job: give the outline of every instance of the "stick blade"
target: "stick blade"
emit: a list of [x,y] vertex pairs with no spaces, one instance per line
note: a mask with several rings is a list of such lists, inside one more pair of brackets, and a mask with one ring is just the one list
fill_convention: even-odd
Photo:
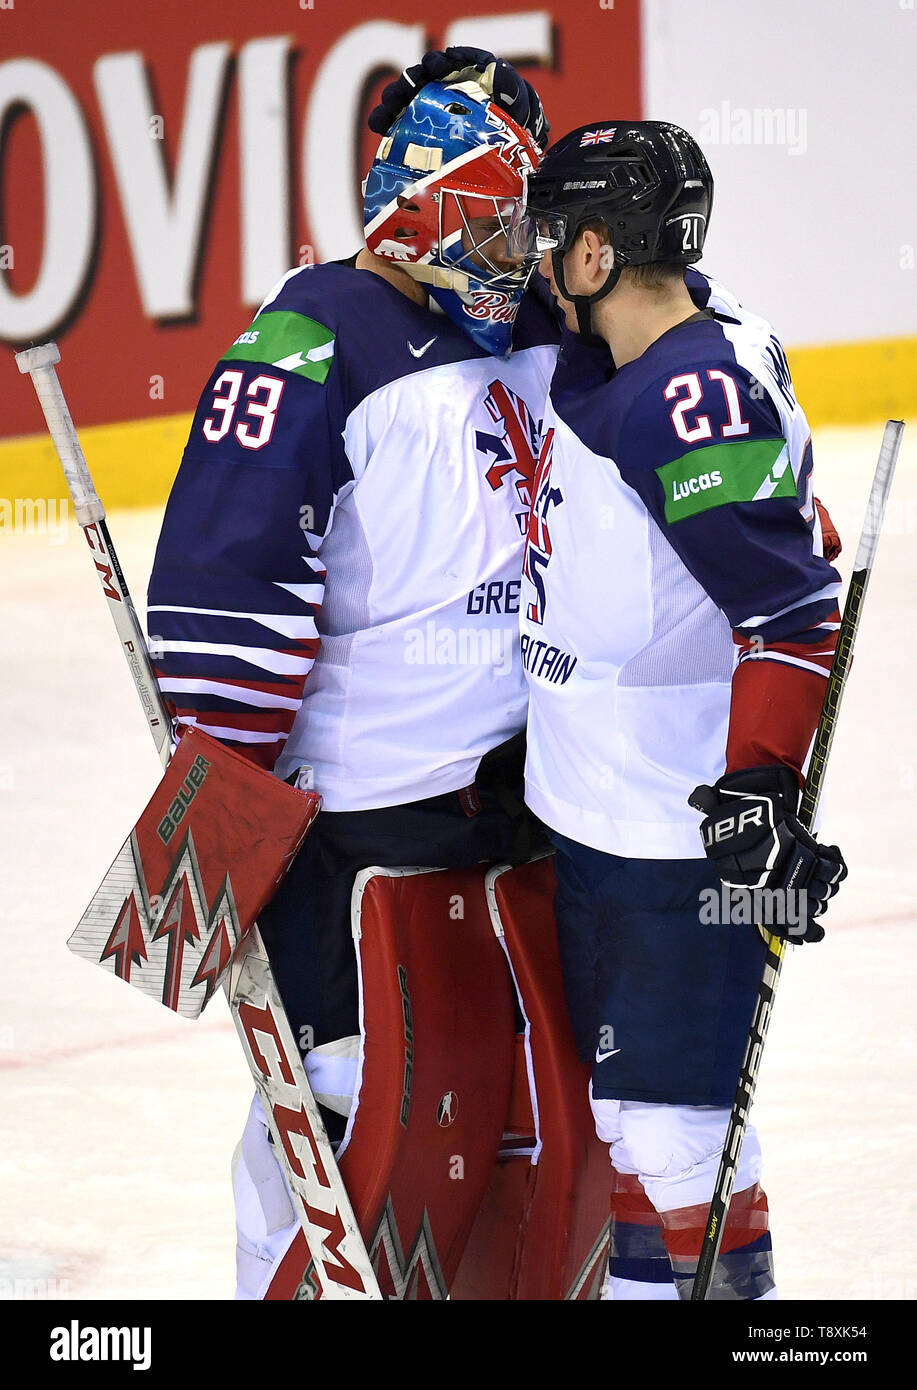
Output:
[[893,477],[905,426],[903,421],[889,419],[886,423],[878,461],[867,505],[866,513],[854,562],[854,572],[869,571],[873,566]]

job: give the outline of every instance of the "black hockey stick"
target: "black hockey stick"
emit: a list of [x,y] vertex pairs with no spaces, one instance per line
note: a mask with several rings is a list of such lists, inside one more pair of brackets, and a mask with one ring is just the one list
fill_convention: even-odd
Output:
[[[800,824],[810,832],[814,824],[828,759],[866,591],[872,569],[904,426],[903,422],[889,420],[886,425],[838,635],[838,641],[815,738],[799,813]],[[763,1047],[787,942],[769,933],[768,949],[736,1092],[726,1132],[724,1145],[690,1301],[706,1301],[717,1261],[757,1079]]]

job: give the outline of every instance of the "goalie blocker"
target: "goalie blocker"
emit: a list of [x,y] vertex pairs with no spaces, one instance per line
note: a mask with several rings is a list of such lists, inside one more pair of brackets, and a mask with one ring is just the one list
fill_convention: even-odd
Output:
[[197,1018],[225,977],[233,955],[286,874],[322,803],[319,795],[287,786],[199,729],[186,729],[159,785],[68,941],[70,949],[185,1017]]

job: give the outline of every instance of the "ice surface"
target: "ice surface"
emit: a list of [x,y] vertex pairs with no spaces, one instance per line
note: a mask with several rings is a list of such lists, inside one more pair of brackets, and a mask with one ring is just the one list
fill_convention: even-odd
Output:
[[[185,1023],[72,956],[63,944],[159,778],[159,765],[82,538],[73,523],[63,543],[52,534],[0,534],[0,810],[0,1297],[229,1299],[234,1284],[234,1234],[229,1169],[250,1099],[249,1075],[221,996],[198,1023]],[[789,1299],[917,1297],[915,1197],[917,1026],[913,1009],[917,739],[913,710],[917,660],[912,644],[917,503],[917,430],[907,432],[826,785],[823,834],[842,846],[852,872],[829,916],[826,943],[793,951],[783,971],[754,1113],[762,1138],[780,1292]],[[847,545],[840,568],[848,574],[882,432],[878,426],[815,434],[817,492],[830,507]],[[160,520],[157,512],[125,512],[109,517],[112,535],[138,607],[142,602]]]

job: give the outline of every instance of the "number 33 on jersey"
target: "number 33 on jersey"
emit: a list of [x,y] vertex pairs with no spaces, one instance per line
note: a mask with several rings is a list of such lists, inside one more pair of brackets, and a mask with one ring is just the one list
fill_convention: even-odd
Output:
[[[322,325],[301,315],[288,312],[268,312],[258,317],[257,324],[240,336],[223,359],[263,363],[270,361],[278,369],[322,383],[327,377],[334,350],[334,336]],[[229,369],[221,372],[212,385],[212,414],[202,421],[202,433],[209,442],[218,443],[232,431],[241,446],[250,450],[261,449],[271,441],[285,385],[285,378],[260,372],[245,384],[245,372],[240,369]]]

